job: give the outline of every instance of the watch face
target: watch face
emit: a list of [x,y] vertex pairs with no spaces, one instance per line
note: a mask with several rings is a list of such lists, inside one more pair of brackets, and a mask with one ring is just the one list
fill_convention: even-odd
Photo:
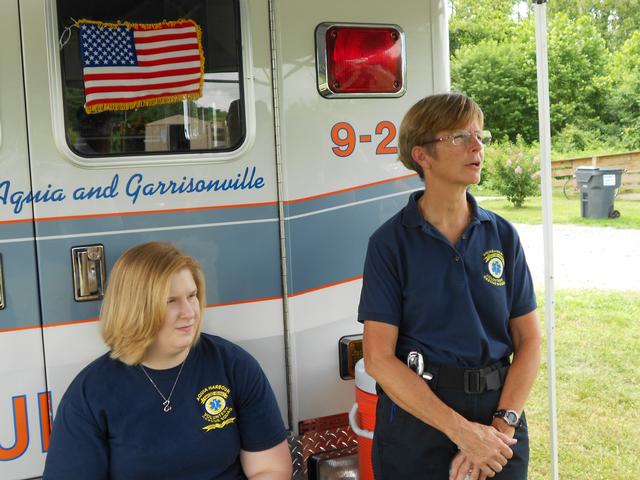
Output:
[[514,411],[506,411],[504,417],[505,421],[510,425],[512,426],[516,426],[518,422],[518,416],[516,412]]
[[520,419],[516,411],[512,410],[504,410],[500,409],[502,410],[498,410],[494,413],[494,417],[500,418],[505,421],[508,425],[512,426],[517,427]]

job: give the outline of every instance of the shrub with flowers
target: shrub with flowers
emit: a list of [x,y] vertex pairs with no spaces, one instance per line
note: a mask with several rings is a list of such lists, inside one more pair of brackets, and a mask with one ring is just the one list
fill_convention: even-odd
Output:
[[489,164],[488,169],[489,177],[487,181],[488,186],[507,198],[516,208],[521,208],[527,197],[539,195],[540,187],[540,167],[538,158],[535,154],[537,149],[525,146],[520,141],[515,144],[506,144],[493,146],[485,152]]

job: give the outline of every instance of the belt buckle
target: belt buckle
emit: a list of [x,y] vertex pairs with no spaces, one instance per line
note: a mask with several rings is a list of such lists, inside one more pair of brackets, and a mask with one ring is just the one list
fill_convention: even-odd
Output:
[[483,389],[481,371],[477,369],[472,370],[464,370],[464,392],[467,394],[477,394],[482,393]]

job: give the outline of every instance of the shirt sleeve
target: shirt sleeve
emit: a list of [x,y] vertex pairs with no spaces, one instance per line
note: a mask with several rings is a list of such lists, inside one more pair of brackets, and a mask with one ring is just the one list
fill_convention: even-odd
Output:
[[287,434],[275,396],[267,378],[257,361],[247,352],[237,347],[238,358],[234,363],[234,372],[236,395],[237,421],[240,433],[242,450],[253,452],[267,450],[279,444],[286,438]]
[[358,313],[358,321],[362,323],[367,320],[379,321],[399,326],[402,318],[402,289],[399,277],[397,262],[392,252],[384,248],[371,239],[368,246],[365,262],[362,288]]
[[83,401],[81,390],[77,385],[72,385],[63,397],[56,414],[51,435],[50,446],[47,454],[43,480],[108,480],[109,476],[109,450],[106,432],[96,422]]
[[524,251],[517,232],[514,231],[514,237],[513,276],[512,283],[513,287],[510,314],[510,318],[513,318],[524,315],[536,309],[537,305],[533,283],[531,275],[526,259]]

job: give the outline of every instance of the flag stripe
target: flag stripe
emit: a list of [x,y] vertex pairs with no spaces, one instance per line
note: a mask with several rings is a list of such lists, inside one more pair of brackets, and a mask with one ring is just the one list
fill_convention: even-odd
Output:
[[176,76],[165,78],[141,79],[104,80],[100,80],[88,82],[85,85],[85,90],[101,87],[126,87],[130,85],[133,86],[145,86],[156,88],[163,84],[189,81],[194,84],[199,80],[199,74],[194,74],[190,75]]
[[[165,65],[175,63],[175,61],[172,57],[168,59],[162,59],[147,61],[141,61],[138,63],[141,67],[148,66]],[[181,60],[186,61],[200,61],[200,55],[193,55],[195,56],[185,57],[181,58]]]
[[112,73],[90,74],[83,75],[86,85],[95,81],[124,80],[133,81],[132,79],[152,79],[166,77],[179,78],[191,74],[196,74],[199,79],[200,73],[200,67],[195,68],[181,69],[141,72],[133,74],[127,73]]
[[144,52],[153,48],[157,48],[167,46],[185,45],[189,45],[196,48],[199,46],[197,37],[194,36],[193,38],[177,40],[175,41],[162,41],[152,42],[136,45],[136,52]]
[[[166,66],[160,66],[138,67],[85,67],[84,70],[85,75],[90,72],[92,74],[117,73],[125,73],[131,75],[132,77],[136,77],[137,72],[144,73],[159,72],[166,71]],[[190,61],[192,62],[177,63],[173,65],[174,69],[183,68],[200,68],[200,62]]]
[[187,22],[174,26],[175,27],[145,29],[139,26],[133,28],[134,34],[137,37],[148,37],[156,35],[160,32],[167,34],[178,34],[188,32],[197,32],[192,22]]
[[201,53],[198,49],[198,42],[192,42],[187,44],[181,45],[158,45],[153,48],[137,48],[138,56],[147,55],[156,55],[160,53],[171,53],[176,52],[182,54],[190,50],[197,53]]
[[134,36],[136,45],[141,44],[157,42],[162,41],[168,41],[180,39],[195,38],[195,33],[168,34],[157,34],[152,37],[138,37],[137,32]]
[[189,80],[170,82],[152,84],[130,85],[123,85],[105,86],[85,87],[85,94],[88,96],[96,93],[113,92],[132,92],[148,90],[150,86],[154,89],[160,89],[185,86],[194,84],[194,80],[190,79]]
[[[195,93],[200,92],[198,88],[189,90],[183,87],[179,87],[174,89],[164,90],[158,93],[151,93],[145,95],[135,92],[125,92],[120,96],[116,93],[107,93],[101,94],[95,98],[92,96],[87,96],[86,101],[87,105],[106,103],[105,99],[110,103],[127,103],[127,102],[160,98],[169,94],[173,95],[178,94],[182,94],[186,95],[190,93]],[[153,92],[153,90],[148,91]]]
[[191,49],[189,50],[156,54],[142,55],[138,55],[138,63],[139,65],[144,62],[157,60],[165,58],[170,59],[174,59],[171,61],[175,61],[175,59],[190,58],[195,57],[199,59],[199,49]]

